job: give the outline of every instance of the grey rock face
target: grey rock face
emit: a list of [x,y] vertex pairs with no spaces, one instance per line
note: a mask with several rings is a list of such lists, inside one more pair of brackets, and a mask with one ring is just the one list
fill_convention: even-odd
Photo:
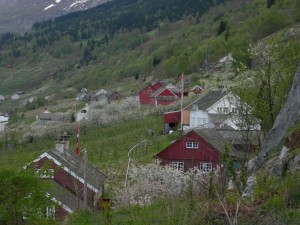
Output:
[[298,172],[296,171],[300,172],[300,154],[299,154],[289,163],[288,168],[292,173]]
[[252,170],[255,170],[261,166],[265,161],[266,155],[271,151],[275,149],[280,146],[287,131],[290,127],[294,125],[299,118],[300,112],[300,66],[299,66],[294,78],[292,86],[286,102],[280,111],[277,117],[271,130],[269,131],[264,140],[259,154],[255,161],[254,165]]
[[245,190],[244,191],[242,195],[243,198],[246,198],[252,196],[254,189],[255,184],[256,186],[256,177],[257,176],[253,175],[249,177],[248,177]]

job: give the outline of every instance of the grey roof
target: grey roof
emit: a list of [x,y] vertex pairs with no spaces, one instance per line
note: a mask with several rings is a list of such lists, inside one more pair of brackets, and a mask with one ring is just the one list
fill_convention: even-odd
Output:
[[167,100],[165,101],[172,100],[170,101],[175,100],[176,100],[179,98],[176,96],[157,96],[156,99],[159,100]]
[[49,181],[51,185],[49,190],[48,191],[51,196],[53,196],[63,204],[70,208],[73,211],[77,209],[82,205],[83,205],[83,200],[70,191],[65,188],[51,179],[49,179]]
[[258,145],[259,143],[259,138],[261,138],[261,132],[259,131],[254,130],[246,131],[229,129],[225,127],[223,127],[217,129],[221,136],[227,140],[227,141],[233,145],[245,145],[248,140],[249,143],[247,144],[254,145]]
[[[73,151],[69,150],[65,150],[63,154],[58,151],[55,149],[47,152],[50,155],[55,159],[61,163],[66,167],[77,174],[79,177],[84,178],[84,173],[85,163],[84,159],[75,154]],[[86,175],[86,181],[93,186],[98,189],[98,188],[103,187],[102,186],[104,182],[107,177],[95,167],[88,163],[87,162]]]
[[209,92],[203,95],[194,102],[185,108],[191,110],[193,105],[198,105],[198,109],[201,110],[205,110],[207,109],[219,100],[226,96],[227,92],[228,91],[221,90],[213,91],[209,91]]
[[203,128],[201,129],[193,129],[194,133],[195,132],[204,139],[208,142],[215,148],[221,152],[225,149],[225,144],[226,146],[227,142],[220,134],[216,129],[212,128]]
[[52,120],[52,114],[50,113],[42,113],[38,115],[38,118],[41,120]]
[[165,86],[161,86],[160,88],[155,91],[151,94],[151,97],[156,97],[156,95],[163,91],[165,88]]
[[[213,128],[202,128],[200,129],[193,129],[194,133],[195,132],[209,143],[215,148],[222,153],[225,149],[225,146],[229,144],[229,145],[232,144],[222,136],[217,129]],[[234,149],[230,151],[230,155],[234,157],[241,157],[241,154]]]
[[209,116],[209,117],[211,121],[211,122],[215,124],[216,123],[222,123],[230,117],[230,115],[228,114],[214,114],[210,113]]

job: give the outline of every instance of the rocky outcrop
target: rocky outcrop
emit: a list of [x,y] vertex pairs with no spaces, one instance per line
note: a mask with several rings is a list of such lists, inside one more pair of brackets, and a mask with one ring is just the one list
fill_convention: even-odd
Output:
[[293,83],[286,102],[280,111],[277,117],[271,130],[267,134],[262,144],[259,155],[255,160],[251,170],[254,171],[260,167],[266,160],[268,153],[275,149],[279,147],[283,144],[284,138],[289,128],[293,126],[299,120],[300,110],[300,64],[294,78]]
[[298,172],[296,171],[300,172],[300,153],[289,163],[288,168],[292,173]]

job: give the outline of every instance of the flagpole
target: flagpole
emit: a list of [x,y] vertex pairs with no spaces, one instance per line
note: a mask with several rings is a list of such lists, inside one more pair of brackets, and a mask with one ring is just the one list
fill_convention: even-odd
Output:
[[77,125],[77,129],[76,144],[76,155],[80,154],[79,153],[79,148],[80,140],[79,142],[80,128],[80,123],[79,121]]
[[181,76],[181,133],[183,130],[183,99],[184,85],[184,78],[182,73]]

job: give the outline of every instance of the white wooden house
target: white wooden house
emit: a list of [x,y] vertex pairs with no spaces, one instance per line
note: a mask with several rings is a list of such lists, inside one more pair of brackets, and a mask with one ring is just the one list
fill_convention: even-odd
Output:
[[76,122],[83,120],[87,120],[88,118],[88,114],[90,109],[88,104],[86,104],[85,107],[83,107],[80,111],[76,113]]
[[4,102],[5,98],[3,95],[0,95],[0,103]]
[[[184,108],[183,109],[183,129],[204,128],[218,128],[222,127],[226,125],[231,127],[231,129],[238,130],[243,128],[241,124],[243,119],[242,117],[243,113],[239,112],[242,103],[248,110],[251,114],[250,108],[247,104],[241,101],[239,97],[230,92],[223,89],[220,89],[216,91],[210,91],[207,93],[202,95],[196,100]],[[168,127],[174,127],[174,125],[178,124],[178,113],[181,114],[180,111],[175,111],[170,114],[164,113],[165,132]],[[249,125],[251,129],[260,130],[260,126],[258,120],[255,119],[253,124]],[[174,118],[174,121],[171,119]]]
[[6,125],[7,125],[9,118],[9,116],[5,115],[0,115],[0,132],[4,130]]

